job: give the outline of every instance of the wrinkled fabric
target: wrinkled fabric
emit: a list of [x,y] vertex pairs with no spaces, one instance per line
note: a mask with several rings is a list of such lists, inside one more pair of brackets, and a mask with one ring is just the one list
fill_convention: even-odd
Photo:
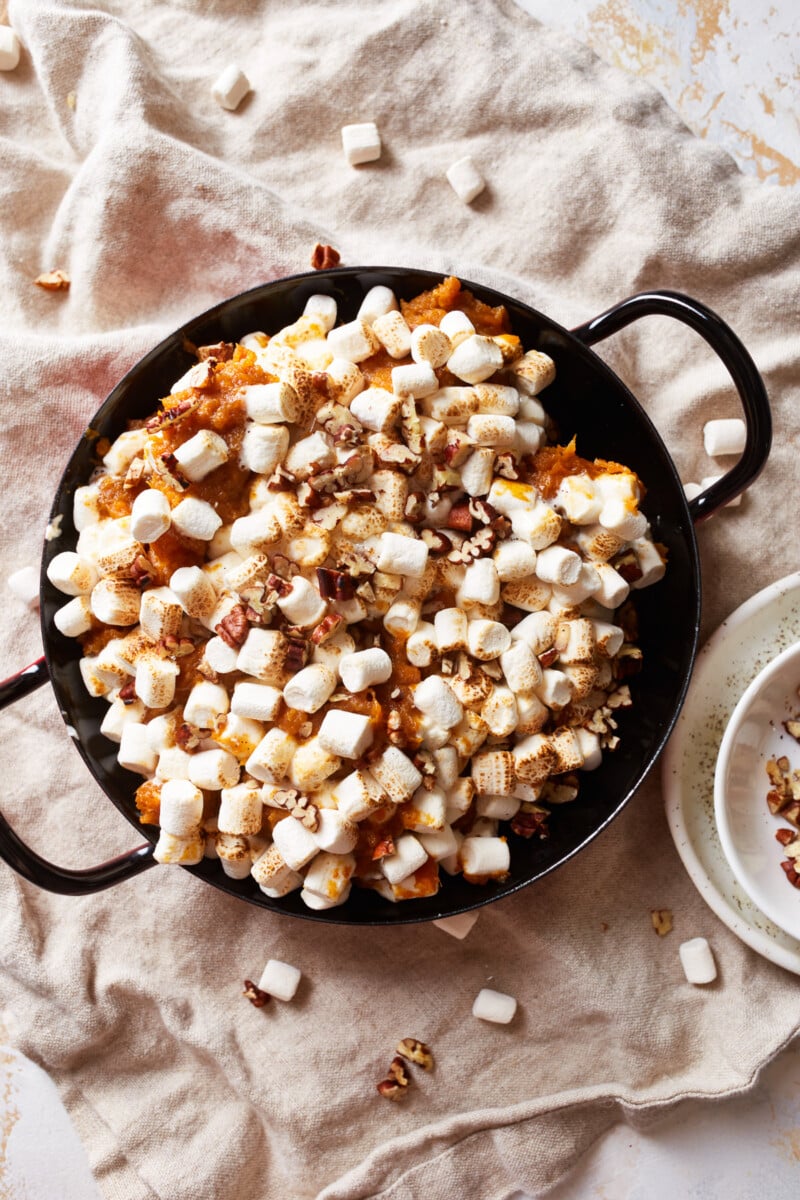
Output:
[[[38,561],[53,494],[71,449],[105,396],[139,356],[181,322],[233,293],[306,268],[315,242],[334,244],[346,264],[422,266],[497,286],[571,327],[641,288],[676,287],[711,305],[737,330],[765,376],[775,412],[776,440],[767,469],[742,503],[701,528],[705,633],[747,596],[793,568],[799,518],[789,501],[795,476],[800,270],[800,199],[742,177],[725,153],[692,137],[656,93],[501,0],[396,0],[235,3],[11,0],[10,17],[26,48],[19,69],[0,78],[0,395],[2,399],[0,545],[6,572]],[[101,895],[76,899],[47,895],[0,866],[0,994],[18,1046],[56,1079],[106,1196],[128,1200],[198,1200],[499,1198],[516,1188],[542,1192],[616,1119],[645,1125],[678,1100],[722,1097],[743,1090],[798,1027],[797,979],[745,948],[700,900],[672,848],[656,772],[610,829],[551,877],[486,909],[464,943],[428,925],[367,929],[315,925],[251,908],[177,869],[159,868]],[[39,852],[65,866],[88,866],[134,845],[139,836],[104,797],[75,752],[48,688],[3,712],[2,811]],[[648,318],[598,348],[651,412],[686,481],[717,472],[702,447],[703,421],[740,412],[726,372],[698,337],[664,318]],[[429,1041],[438,1063],[402,1105],[388,1105],[374,1091],[401,1036]],[[268,956],[298,965],[304,977],[295,1002],[256,1010],[241,997],[242,978],[257,978]],[[7,595],[0,637],[3,676],[41,653],[37,619]],[[711,939],[721,973],[712,987],[690,988],[678,964],[677,943],[698,934]],[[376,120],[384,143],[380,161],[352,169],[341,154],[341,125]],[[474,994],[485,985],[517,996],[519,1015],[508,1028],[478,1023],[469,1015]],[[470,153],[489,183],[472,206],[462,206],[444,178],[445,167]],[[255,89],[234,114],[211,98],[211,82],[230,61],[242,65]],[[53,267],[71,275],[69,293],[43,293],[31,280]],[[676,929],[662,940],[651,929],[650,909],[672,908]]]

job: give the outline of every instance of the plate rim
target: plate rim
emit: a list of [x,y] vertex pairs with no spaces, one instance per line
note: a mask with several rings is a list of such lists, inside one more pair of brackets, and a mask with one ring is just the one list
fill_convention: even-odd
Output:
[[[785,946],[747,921],[732,905],[711,880],[695,850],[683,819],[685,794],[679,784],[679,764],[684,752],[684,744],[694,693],[704,679],[706,666],[717,650],[733,633],[757,614],[791,593],[800,590],[800,570],[769,584],[746,600],[724,619],[705,642],[697,657],[689,689],[683,707],[662,757],[661,777],[666,817],[675,848],[691,880],[701,896],[719,919],[742,941],[761,956],[795,974],[800,975],[800,942],[774,924],[766,914],[761,913],[779,936],[795,943],[795,947]],[[727,860],[723,858],[725,870],[731,871]],[[749,684],[749,680],[742,688],[742,695]]]

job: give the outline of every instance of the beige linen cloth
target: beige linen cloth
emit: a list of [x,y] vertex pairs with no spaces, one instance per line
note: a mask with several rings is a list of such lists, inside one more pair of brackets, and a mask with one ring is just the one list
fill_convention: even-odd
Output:
[[[232,293],[307,267],[316,240],[336,245],[344,263],[420,265],[498,285],[571,326],[635,291],[656,285],[683,289],[719,310],[751,349],[769,385],[778,429],[768,469],[739,508],[722,513],[699,532],[704,572],[704,632],[755,590],[796,567],[799,526],[794,498],[800,279],[800,198],[744,179],[724,153],[693,138],[655,92],[533,21],[507,0],[275,0],[271,3],[12,1],[9,14],[26,47],[20,68],[0,78],[0,305],[3,570],[38,561],[52,494],[73,444],[126,367],[178,323]],[[486,909],[464,943],[428,925],[354,930],[281,918],[234,901],[178,869],[158,868],[103,895],[78,899],[47,896],[0,866],[0,992],[17,1046],[51,1072],[80,1131],[102,1189],[115,1200],[499,1198],[516,1188],[543,1193],[613,1121],[649,1122],[679,1099],[721,1097],[743,1090],[798,1027],[798,980],[745,948],[701,902],[672,848],[656,771],[624,813],[590,848],[540,884]],[[2,810],[39,851],[67,866],[92,865],[139,839],[86,773],[46,688],[2,714]],[[740,411],[725,372],[698,338],[663,318],[647,319],[600,348],[653,413],[685,480],[714,472],[702,449],[703,420]],[[401,1106],[384,1102],[375,1091],[400,1036],[428,1040],[438,1063]],[[304,977],[295,1002],[254,1010],[239,993],[270,956],[298,965]],[[35,618],[7,597],[0,629],[3,675],[25,665],[41,648]],[[711,939],[721,972],[716,985],[695,990],[682,978],[677,943],[696,934]],[[384,139],[381,161],[353,170],[342,157],[340,125],[374,118]],[[478,1023],[469,1015],[474,994],[486,984],[517,996],[520,1012],[509,1028]],[[485,194],[465,208],[442,177],[447,165],[469,152],[489,180]],[[210,96],[211,82],[230,61],[242,65],[255,89],[236,114],[223,111]],[[42,293],[31,280],[55,266],[72,276],[70,293]],[[662,940],[651,930],[650,909],[673,909],[676,930]]]

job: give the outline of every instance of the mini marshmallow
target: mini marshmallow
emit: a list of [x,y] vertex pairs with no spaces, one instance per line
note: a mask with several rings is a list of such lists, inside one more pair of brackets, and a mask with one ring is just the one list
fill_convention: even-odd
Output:
[[319,848],[312,833],[293,817],[289,816],[279,821],[275,826],[273,832],[273,841],[275,846],[288,866],[294,870],[299,870],[309,862],[318,852]]
[[75,638],[88,631],[92,624],[92,617],[89,598],[85,596],[76,596],[65,605],[54,612],[53,620],[56,627],[64,636]]
[[[356,824],[336,809],[320,808],[318,826],[313,835],[320,850],[337,855],[347,854],[354,849],[358,838],[358,828]],[[306,883],[307,890],[315,890]]]
[[515,423],[515,433],[513,445],[515,452],[521,455],[535,455],[544,440],[544,429],[536,422],[517,419]]
[[542,581],[554,584],[567,585],[576,583],[580,573],[582,562],[580,555],[560,545],[551,545],[538,552],[536,567],[536,575]]
[[315,859],[306,873],[302,895],[303,900],[309,907],[318,909],[332,907],[344,902],[349,895],[351,878],[355,869],[355,857],[349,853],[339,854],[322,851]]
[[121,732],[120,745],[117,757],[120,766],[124,768],[145,776],[150,776],[155,770],[157,756],[150,746],[146,726],[132,722],[125,724]]
[[217,674],[228,674],[237,669],[238,657],[238,649],[231,646],[220,637],[216,636],[206,642],[203,653],[203,662]]
[[446,746],[435,751],[433,757],[436,768],[436,779],[438,784],[448,790],[454,785],[459,776],[460,765],[455,747]]
[[540,733],[533,733],[516,744],[511,752],[514,758],[516,775],[518,780],[536,787],[542,784],[548,777],[556,763],[557,757],[547,737]]
[[433,368],[428,363],[413,363],[392,368],[391,375],[393,391],[396,395],[406,397],[410,396],[416,399],[423,398],[432,394],[439,389],[438,379]]
[[453,607],[439,610],[434,617],[434,626],[438,651],[444,653],[466,648],[467,643],[468,621],[466,614],[459,608]]
[[100,521],[100,514],[98,501],[99,493],[98,488],[94,485],[86,485],[76,488],[73,497],[73,524],[78,533]]
[[155,541],[167,531],[171,524],[171,511],[168,499],[161,491],[148,487],[135,498],[131,511],[131,534],[138,542],[149,543]]
[[446,178],[456,194],[463,203],[470,204],[484,189],[486,185],[484,179],[470,156],[465,156],[452,164],[446,171]]
[[408,576],[414,578],[421,577],[424,573],[428,558],[428,547],[423,541],[400,534],[385,532],[380,535],[377,569],[383,572]]
[[487,498],[489,503],[502,514],[511,518],[514,513],[521,512],[531,509],[539,502],[539,497],[535,488],[531,485],[516,481],[510,481],[500,478],[494,478]]
[[396,637],[407,638],[412,635],[418,626],[421,610],[421,602],[402,597],[390,606],[383,619],[384,627]]
[[475,786],[471,777],[458,777],[447,791],[447,813],[452,815],[447,818],[452,819],[467,812],[475,796]]
[[225,109],[229,111],[235,111],[239,106],[245,97],[251,90],[251,86],[247,77],[238,66],[231,64],[223,70],[212,85],[211,92],[215,100]]
[[251,874],[262,891],[272,898],[279,898],[302,886],[303,878],[299,873],[288,866],[274,843],[268,846],[253,863]]
[[333,793],[337,803],[337,810],[351,821],[358,822],[385,805],[388,799],[379,784],[366,770],[356,770],[333,785]]
[[372,324],[372,331],[391,358],[400,359],[407,357],[410,353],[411,347],[411,330],[400,312],[390,312],[376,318]]
[[273,727],[266,734],[247,760],[245,770],[256,779],[262,782],[272,784],[280,784],[285,777],[293,756],[297,749],[298,743],[292,736],[277,727]]
[[[171,780],[189,781],[189,765],[192,755],[177,746],[165,746],[159,749],[154,743],[151,736],[151,747],[158,752],[158,761],[156,771],[156,779],[164,781]],[[148,731],[152,729],[153,721],[148,722]]]
[[200,831],[185,838],[177,837],[161,830],[152,856],[158,863],[189,866],[198,864],[204,858],[204,836]]
[[327,667],[320,664],[311,664],[296,673],[283,689],[283,697],[288,707],[307,713],[314,713],[324,705],[335,690],[337,682],[335,674]]
[[327,332],[334,327],[337,317],[337,302],[335,298],[326,294],[319,293],[310,296],[305,305],[303,315],[312,316],[319,320]]
[[240,774],[240,766],[236,758],[227,751],[220,749],[211,749],[192,754],[189,769],[189,776],[192,783],[205,790],[216,791],[232,787],[238,782]]
[[700,484],[693,482],[686,482],[683,486],[684,493],[687,501],[690,501],[701,495],[704,490]]
[[484,794],[503,795],[511,795],[515,784],[515,769],[514,758],[509,750],[490,750],[473,755],[471,767],[471,776],[476,792]]
[[583,758],[582,770],[591,771],[599,767],[602,761],[602,751],[598,735],[584,728],[576,727],[573,731]]
[[184,704],[184,721],[198,728],[205,729],[213,728],[217,720],[229,711],[229,699],[227,691],[222,685],[204,680],[194,685]]
[[426,667],[430,665],[438,651],[437,638],[434,625],[425,621],[420,621],[414,631],[408,638],[405,645],[406,656],[410,664],[417,667]]
[[[247,878],[251,871],[252,861],[249,845],[246,837],[242,835],[236,835],[215,831],[213,842],[214,851],[223,871],[229,878],[238,879]],[[206,857],[209,857],[209,843],[213,840],[209,837],[206,844]]]
[[283,683],[283,668],[287,645],[286,639],[280,631],[263,629],[252,627],[239,651],[237,665],[239,670],[260,680],[274,685]]
[[478,413],[509,417],[515,417],[519,411],[520,401],[517,389],[509,386],[496,384],[481,383],[474,386],[474,390],[478,405]]
[[363,320],[358,319],[335,328],[330,331],[327,338],[328,347],[335,357],[345,359],[353,363],[358,363],[371,356],[378,349],[380,344],[377,337],[369,324]]
[[136,696],[149,708],[156,709],[164,708],[172,703],[175,693],[176,679],[180,671],[177,663],[154,654],[140,656],[137,665],[135,683]]
[[506,1024],[510,1023],[516,1013],[517,1003],[515,997],[485,987],[478,994],[473,1004],[472,1013],[476,1018],[493,1023]]
[[364,122],[345,125],[341,130],[342,144],[345,156],[349,164],[353,166],[378,159],[382,151],[381,141],[377,125],[373,122]]
[[357,317],[371,325],[376,319],[399,309],[395,294],[389,287],[381,285],[375,285],[367,291],[358,310]]
[[422,783],[422,776],[409,757],[396,747],[389,745],[370,766],[371,773],[393,802],[400,804],[408,800]]
[[584,525],[597,522],[603,505],[603,499],[594,483],[589,477],[582,475],[571,475],[565,477],[561,482],[554,498],[554,504],[572,524]]
[[191,482],[199,482],[228,460],[228,446],[224,439],[213,431],[202,429],[192,437],[175,449],[174,455],[184,476]]
[[138,620],[142,594],[135,584],[126,580],[114,578],[100,579],[93,589],[90,598],[91,611],[97,619],[107,625],[124,626],[134,625]]
[[414,873],[427,861],[427,853],[419,840],[411,833],[406,833],[396,839],[394,853],[380,860],[380,869],[387,880],[392,884],[397,885]]
[[301,977],[300,969],[278,960],[269,959],[261,975],[258,985],[259,989],[281,1001],[288,1002],[292,1000],[297,990]]
[[740,417],[731,419],[716,419],[706,422],[703,428],[704,447],[707,454],[712,457],[741,454],[744,450],[746,443],[747,431],[745,423]]
[[414,687],[412,695],[415,707],[427,716],[433,724],[445,729],[451,729],[463,719],[463,707],[443,678],[437,675],[430,675]]
[[479,817],[485,817],[501,821],[512,819],[518,812],[521,804],[520,800],[512,796],[496,795],[479,795],[476,801],[476,811]]
[[554,361],[547,355],[541,352],[531,350],[513,363],[511,369],[514,383],[522,393],[528,396],[536,395],[553,382],[556,373]]
[[71,551],[64,551],[54,556],[47,566],[46,573],[49,580],[59,591],[71,596],[85,595],[91,592],[99,576],[92,562]]
[[433,921],[434,926],[459,940],[463,940],[469,933],[477,921],[480,914],[476,910]]
[[202,619],[210,615],[216,605],[216,593],[211,583],[199,566],[180,568],[173,573],[169,582],[169,588],[186,614],[197,619]]
[[592,623],[596,649],[599,655],[612,659],[618,652],[624,642],[624,634],[621,628],[603,620],[593,619]]
[[470,654],[481,661],[490,661],[497,658],[510,646],[511,637],[507,628],[498,622],[481,618],[474,620],[470,620],[468,626],[468,649]]
[[486,722],[491,734],[495,737],[504,738],[510,736],[517,727],[519,716],[516,698],[513,691],[506,687],[496,687],[483,703],[480,712],[481,718]]
[[526,542],[514,539],[501,541],[494,553],[493,559],[498,576],[501,582],[517,581],[525,579],[535,572],[537,558],[535,550]]
[[598,524],[581,527],[573,532],[573,539],[583,554],[589,559],[595,562],[606,562],[618,552],[624,544],[625,540]]
[[593,660],[596,648],[593,623],[585,617],[577,619],[560,623],[557,638],[560,662],[566,664],[589,663]]
[[624,602],[630,592],[630,586],[620,574],[608,563],[597,563],[593,565],[600,578],[600,587],[594,594],[594,599],[602,606],[609,609],[615,609]]
[[454,308],[443,316],[439,324],[439,329],[448,336],[454,348],[468,337],[474,335],[476,331],[473,324],[464,311]]
[[613,497],[605,501],[599,516],[599,523],[611,533],[625,541],[629,541],[643,536],[647,528],[647,520],[644,514],[632,509],[629,502],[619,497]]
[[468,495],[475,497],[485,496],[490,489],[495,455],[493,450],[487,447],[483,447],[474,451],[461,467],[461,483],[464,490]]
[[553,669],[544,669],[542,675],[542,682],[536,689],[536,694],[539,698],[548,708],[559,709],[568,704],[572,696],[572,690],[568,678],[560,671]]
[[139,619],[143,632],[156,643],[168,637],[174,637],[179,633],[183,616],[183,611],[174,594],[166,586],[156,588],[149,588],[142,593],[139,611]]
[[446,797],[444,790],[437,788],[429,789],[423,786],[418,789],[404,807],[402,814],[402,819],[404,828],[416,833],[423,832],[442,831],[445,825]]
[[511,631],[511,641],[524,641],[529,645],[535,655],[540,655],[553,646],[557,634],[558,622],[551,614],[541,611],[535,611],[518,623]]
[[411,356],[416,363],[425,363],[434,368],[442,367],[447,361],[453,350],[450,340],[440,328],[430,324],[423,324],[416,327],[412,332],[410,350]]
[[247,386],[242,389],[241,396],[244,401],[248,419],[260,425],[271,425],[296,421],[298,413],[298,395],[290,384],[283,382],[272,382],[265,384],[256,384]]
[[661,553],[655,545],[649,538],[644,537],[634,540],[631,547],[636,555],[639,567],[642,572],[641,578],[632,582],[632,588],[639,589],[650,586],[663,578],[666,570],[666,565]]
[[368,387],[357,395],[351,402],[350,411],[364,427],[377,432],[388,432],[396,423],[400,413],[400,401],[398,397],[380,387]]
[[340,631],[320,645],[315,646],[312,655],[312,661],[321,663],[329,667],[338,676],[340,672],[340,664],[342,659],[355,651],[355,643],[351,635],[344,631]]
[[211,735],[213,740],[222,748],[234,755],[240,763],[244,763],[258,746],[264,735],[265,731],[262,723],[254,720],[229,713],[221,728],[216,729]]
[[256,834],[260,831],[264,810],[260,789],[253,783],[245,783],[226,788],[221,791],[218,819],[218,827],[221,833],[240,835]]
[[297,748],[289,765],[288,772],[292,785],[304,792],[312,791],[337,771],[341,765],[341,759],[323,746],[318,737],[312,737]]
[[109,474],[119,476],[125,475],[133,460],[144,450],[148,436],[146,429],[142,428],[124,432],[117,437],[102,461]]
[[267,684],[242,681],[235,684],[230,703],[230,711],[238,716],[264,722],[275,720],[282,705],[282,694],[280,690]]
[[247,424],[240,448],[239,459],[241,466],[260,475],[270,475],[286,456],[289,446],[289,433],[285,425],[268,424]]
[[176,837],[188,837],[199,831],[203,815],[203,794],[199,789],[187,780],[172,780],[163,782],[160,793],[160,805],[159,824],[162,830]]
[[103,736],[116,743],[120,743],[122,731],[127,723],[141,723],[145,713],[145,706],[138,700],[131,703],[116,699],[109,706],[100,725],[100,731]]
[[467,566],[462,583],[458,591],[458,602],[473,602],[490,605],[496,603],[500,597],[500,582],[496,567],[493,559],[486,557],[477,559]]
[[465,879],[485,876],[492,877],[501,877],[508,873],[510,866],[510,851],[505,839],[490,836],[486,837],[467,836],[461,846],[460,853]]
[[7,71],[14,70],[19,62],[21,51],[21,45],[17,34],[8,26],[4,24],[0,26],[0,71]]
[[497,449],[506,449],[514,445],[517,431],[517,424],[512,417],[492,414],[480,413],[470,417],[467,424],[467,434],[480,446],[488,446]]
[[427,417],[451,427],[463,425],[478,411],[478,401],[474,388],[462,386],[449,386],[440,389],[423,400],[421,407]]
[[378,647],[371,647],[365,650],[343,655],[339,662],[339,673],[345,687],[352,693],[360,692],[373,685],[385,682],[390,678],[392,670],[391,660],[387,652]]
[[331,708],[325,715],[319,729],[318,736],[321,744],[325,749],[342,758],[353,759],[361,758],[373,743],[373,729],[369,718],[365,715]]
[[712,951],[707,940],[701,936],[682,943],[679,947],[679,956],[687,981],[696,985],[703,985],[713,982],[717,976],[717,970]]
[[[557,513],[547,504],[535,499],[531,507],[513,511],[510,516],[514,536],[527,542],[536,551],[542,550],[554,543],[561,532],[562,523]],[[489,502],[492,503],[490,490]]]
[[185,497],[172,511],[172,524],[179,533],[187,537],[205,541],[209,541],[222,523],[222,519],[210,503],[193,497]]
[[473,385],[482,382],[503,367],[502,351],[491,338],[476,334],[460,342],[447,361],[447,368],[458,378]]

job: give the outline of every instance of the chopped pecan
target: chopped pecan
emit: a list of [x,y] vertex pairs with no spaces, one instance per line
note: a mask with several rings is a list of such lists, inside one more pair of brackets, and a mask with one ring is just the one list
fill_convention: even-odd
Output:
[[144,555],[138,555],[134,560],[128,572],[130,578],[137,587],[145,588],[151,583],[154,571],[154,567]]
[[543,809],[532,811],[524,811],[520,809],[511,820],[510,825],[511,831],[517,835],[526,839],[536,836],[542,840],[547,839],[549,835],[548,820],[548,813]]
[[148,432],[154,432],[166,425],[178,422],[197,407],[197,400],[185,400],[167,409],[164,409],[146,422],[145,427]]
[[428,547],[431,555],[440,555],[447,554],[453,550],[453,542],[444,534],[440,531],[435,529],[422,529],[420,533],[421,538]]
[[414,525],[418,525],[425,519],[426,513],[426,499],[424,493],[418,491],[414,491],[409,494],[406,501],[404,513],[405,520]]
[[326,600],[337,600],[344,601],[354,599],[356,587],[355,581],[349,573],[319,566],[316,571],[320,596]]
[[297,798],[290,810],[291,816],[299,821],[307,829],[311,832],[316,832],[319,827],[319,811],[318,807],[310,802],[307,796],[299,792]]
[[157,648],[161,656],[175,658],[185,657],[193,653],[195,649],[195,645],[191,638],[185,637],[180,637],[168,634],[158,642]]
[[135,680],[131,679],[123,685],[119,692],[118,698],[125,704],[128,705],[134,703],[136,699],[135,684]]
[[292,585],[289,581],[274,573],[270,573],[267,578],[266,585],[270,590],[275,592],[279,597],[284,598],[290,594],[292,590]]
[[468,511],[478,522],[484,525],[492,525],[501,514],[491,505],[486,501],[478,497],[470,499],[468,503]]
[[653,928],[659,937],[665,936],[673,929],[673,920],[672,911],[667,908],[662,910],[651,910],[651,920]]
[[286,670],[295,673],[301,670],[307,663],[310,652],[310,648],[308,643],[305,638],[289,637],[284,660],[284,666]]
[[386,1078],[376,1085],[379,1094],[385,1098],[396,1102],[404,1099],[407,1094],[407,1090],[393,1078]]
[[492,528],[485,526],[480,528],[468,539],[448,554],[448,561],[455,563],[468,565],[476,559],[491,554],[498,540],[498,535]]
[[800,888],[800,876],[796,870],[796,863],[789,859],[781,861],[780,865],[786,875],[789,882],[795,887]]
[[221,341],[215,344],[203,346],[197,349],[197,358],[202,361],[212,358],[219,362],[230,361],[233,357],[235,347],[233,343]]
[[643,664],[643,655],[640,648],[626,643],[620,649],[613,663],[614,675],[616,679],[626,679],[641,671]]
[[415,401],[412,397],[404,397],[401,404],[400,427],[404,442],[414,454],[421,456],[425,448],[425,441]]
[[313,248],[310,261],[311,265],[314,270],[326,270],[336,267],[340,261],[340,254],[331,246],[327,244],[317,243]]
[[379,466],[398,470],[403,474],[412,474],[420,464],[420,455],[405,445],[399,442],[381,446],[377,451],[376,458]]
[[335,635],[344,623],[344,619],[339,614],[329,613],[322,620],[315,628],[311,634],[310,639],[311,643],[316,646],[322,645]]
[[494,468],[495,473],[501,477],[508,480],[515,481],[519,478],[516,461],[513,455],[508,452],[504,452],[497,455],[495,459]]
[[552,665],[558,657],[558,650],[554,647],[552,647],[538,655],[538,660],[542,668],[546,669]]
[[614,558],[611,564],[627,583],[633,583],[642,578],[643,574],[639,561],[636,555],[631,549]]
[[800,720],[796,717],[783,722],[783,726],[787,733],[796,740],[800,741]]
[[237,649],[241,647],[246,639],[250,628],[245,605],[239,604],[232,608],[228,614],[215,626],[215,631],[226,644],[233,649]]
[[180,748],[188,751],[196,748],[201,740],[196,730],[189,724],[185,722],[176,728],[175,739],[176,743]]
[[132,460],[129,466],[123,482],[124,489],[131,489],[137,486],[144,479],[146,471],[146,465],[144,459],[139,455]]
[[393,1058],[389,1068],[389,1078],[393,1079],[402,1087],[408,1087],[410,1080],[405,1063],[401,1057],[398,1055]]
[[[796,835],[792,829],[778,829],[775,834],[775,838],[781,845],[785,846],[795,840]],[[120,692],[120,698],[122,698],[122,692]]]
[[372,860],[376,861],[389,856],[395,852],[395,844],[391,835],[387,835],[375,844],[372,854]]
[[435,1066],[432,1051],[428,1045],[414,1038],[404,1038],[397,1045],[397,1053],[406,1059],[420,1066],[427,1072],[431,1072]]
[[270,995],[255,985],[251,980],[245,979],[242,995],[249,1000],[254,1007],[259,1008],[263,1007],[270,1001]]
[[68,274],[60,269],[54,269],[49,272],[43,273],[34,280],[35,284],[44,290],[53,291],[68,290],[71,284],[71,280]]
[[454,505],[450,510],[446,522],[447,528],[461,531],[470,534],[474,527],[474,518],[470,508],[470,503],[465,501]]

